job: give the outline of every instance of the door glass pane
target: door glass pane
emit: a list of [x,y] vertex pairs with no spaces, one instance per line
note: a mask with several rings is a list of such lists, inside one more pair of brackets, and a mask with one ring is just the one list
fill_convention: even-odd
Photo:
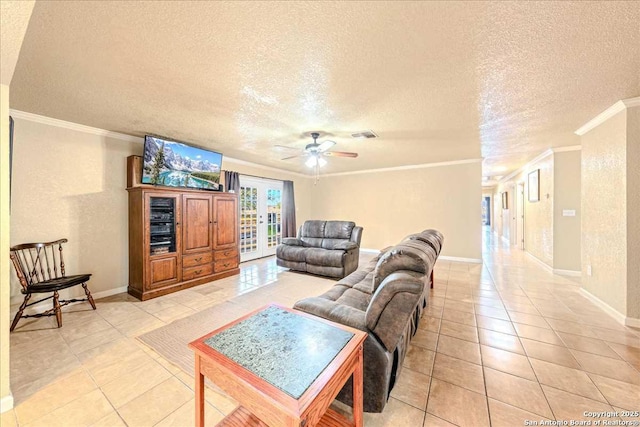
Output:
[[258,192],[257,188],[248,186],[241,186],[240,193],[240,204],[241,208],[240,217],[240,252],[243,254],[257,251],[258,205]]
[[281,241],[281,190],[277,189],[267,189],[267,247],[272,248],[278,245]]

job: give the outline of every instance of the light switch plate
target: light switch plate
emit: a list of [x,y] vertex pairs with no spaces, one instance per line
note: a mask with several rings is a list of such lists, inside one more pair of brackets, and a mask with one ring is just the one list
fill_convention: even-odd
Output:
[[576,215],[576,210],[572,210],[566,209],[562,211],[562,215],[565,217],[575,217]]

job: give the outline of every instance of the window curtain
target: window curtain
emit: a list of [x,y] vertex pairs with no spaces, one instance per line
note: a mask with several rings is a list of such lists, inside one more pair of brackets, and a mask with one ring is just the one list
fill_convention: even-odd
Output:
[[227,192],[231,191],[231,190],[237,194],[241,193],[240,192],[240,188],[239,173],[232,171],[225,171],[225,184],[227,188]]
[[294,190],[294,185],[293,181],[283,181],[283,187],[282,208],[281,212],[282,218],[282,237],[296,237],[297,232],[296,225],[295,209]]

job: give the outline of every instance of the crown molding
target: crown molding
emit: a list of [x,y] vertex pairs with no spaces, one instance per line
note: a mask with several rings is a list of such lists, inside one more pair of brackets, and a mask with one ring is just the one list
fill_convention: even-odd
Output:
[[480,158],[476,159],[470,159],[464,160],[421,164],[401,166],[385,168],[371,169],[346,172],[323,174],[322,173],[319,178],[351,175],[374,173],[389,172],[407,170],[428,168],[448,166],[475,163],[481,163],[483,159]]
[[581,145],[576,145],[572,146],[569,146],[553,148],[551,150],[555,153],[568,152],[577,151],[581,151],[582,147]]
[[[10,115],[15,118],[67,129],[137,143],[144,143],[144,138],[126,134],[83,125],[71,122],[31,113],[13,109],[10,109]],[[470,159],[464,160],[412,165],[384,168],[363,170],[348,172],[321,174],[319,178],[371,173],[389,172],[396,171],[437,167],[482,162],[482,159]],[[225,155],[222,160],[233,163],[291,175],[309,179],[313,178],[313,174],[305,174],[288,170],[264,165],[230,157]]]
[[574,132],[576,135],[582,136],[588,132],[606,121],[618,113],[628,108],[640,106],[640,97],[628,98],[630,99],[620,100],[595,117]]
[[[13,109],[10,109],[10,115],[15,119],[20,119],[76,131],[137,143],[144,143],[144,138],[88,126],[36,114]],[[312,178],[312,176],[277,168],[267,166],[238,159],[227,156],[223,156],[223,160],[238,164],[265,169],[307,178]]]
[[10,109],[9,111],[11,116],[15,119],[16,118],[67,129],[116,139],[132,142],[144,142],[144,138],[135,136],[88,126],[36,114],[26,112],[18,110]]

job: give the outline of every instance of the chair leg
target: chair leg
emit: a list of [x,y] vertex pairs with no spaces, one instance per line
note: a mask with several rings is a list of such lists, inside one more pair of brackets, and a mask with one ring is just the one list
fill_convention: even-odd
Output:
[[15,328],[25,309],[30,298],[31,298],[31,294],[26,294],[24,300],[14,318],[10,328],[10,332],[12,332]]
[[431,287],[433,290],[434,286],[434,273],[432,268],[431,277]]
[[94,301],[88,288],[86,283],[83,283],[82,286],[83,287],[88,301],[94,310],[96,309],[96,306]]
[[55,313],[57,321],[58,328],[62,327],[62,322],[61,307],[59,301],[59,295],[57,291],[54,291],[53,300],[53,306]]

